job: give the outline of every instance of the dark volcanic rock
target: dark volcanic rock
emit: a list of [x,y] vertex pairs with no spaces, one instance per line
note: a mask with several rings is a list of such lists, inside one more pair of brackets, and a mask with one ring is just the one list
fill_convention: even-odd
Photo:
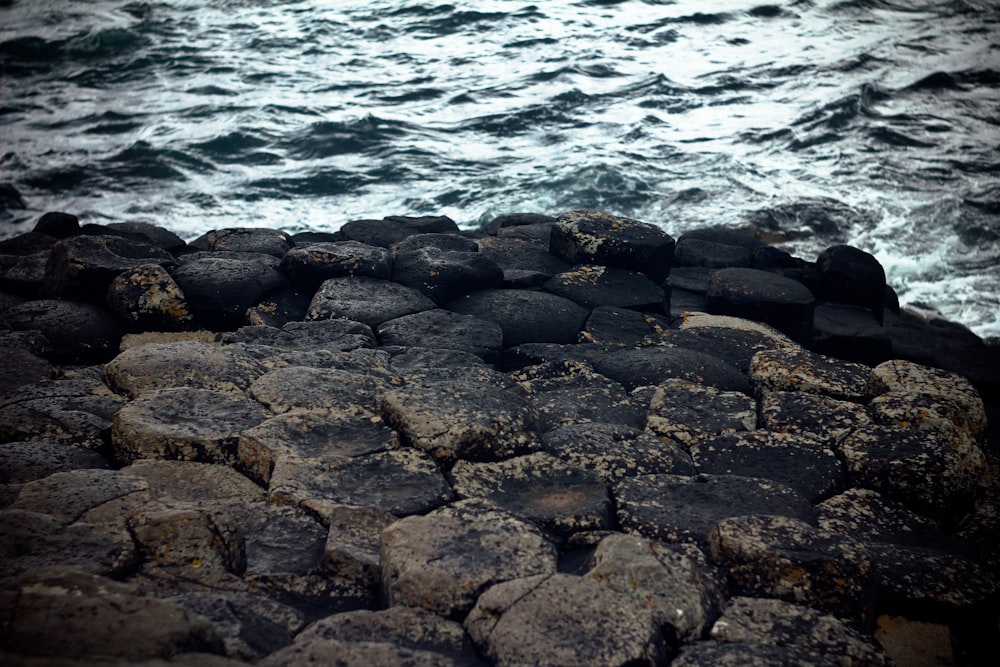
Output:
[[818,353],[868,365],[876,365],[893,357],[891,338],[881,326],[870,310],[856,306],[828,303],[821,303],[815,308],[813,339],[809,347]]
[[301,366],[291,366],[266,373],[256,380],[248,390],[250,396],[276,413],[283,413],[299,410],[323,411],[331,415],[373,416],[377,413],[379,396],[385,388],[384,382],[373,376],[336,368],[313,368]]
[[425,516],[410,516],[394,523],[383,531],[381,541],[381,579],[382,596],[388,606],[403,605],[428,609],[448,618],[461,620],[474,605],[479,594],[492,584],[534,575],[555,573],[556,567],[556,550],[538,528],[507,513],[478,507],[467,502],[436,510]]
[[413,235],[391,246],[390,250],[394,253],[399,252],[408,252],[429,247],[445,251],[468,252],[478,252],[478,245],[476,240],[455,233],[425,233]]
[[884,298],[886,287],[885,272],[880,263],[870,254],[854,247],[845,245],[837,245],[825,249],[817,258],[816,263],[820,274],[819,289],[819,297],[831,301],[862,306],[871,309],[880,324],[883,320]]
[[855,429],[872,423],[865,408],[860,404],[802,391],[774,391],[764,393],[759,405],[759,427],[776,433],[793,435],[801,441],[814,443],[821,447],[833,449]]
[[547,243],[535,242],[527,239],[506,237],[486,237],[478,240],[479,253],[495,262],[503,270],[505,283],[513,287],[515,282],[527,282],[534,285],[539,285],[555,275],[569,270],[572,265],[549,253]]
[[192,328],[193,318],[184,295],[171,275],[162,266],[151,264],[128,269],[117,276],[110,284],[106,297],[108,307],[130,331],[178,331]]
[[46,269],[45,284],[48,291],[57,295],[96,299],[103,299],[112,280],[123,271],[147,264],[156,264],[162,267],[169,267],[175,264],[174,258],[166,251],[146,243],[139,243],[117,236],[76,236],[57,243],[53,248]]
[[32,231],[38,233],[45,234],[52,237],[63,239],[78,233],[80,229],[79,220],[76,215],[60,212],[48,212],[41,216]]
[[449,474],[455,493],[461,498],[484,498],[501,509],[525,520],[531,521],[550,531],[563,535],[581,531],[607,529],[611,523],[611,505],[604,483],[595,473],[572,466],[545,453],[534,453],[497,462],[481,463],[457,462]]
[[563,426],[544,434],[544,449],[549,453],[575,466],[593,471],[606,483],[612,483],[626,477],[641,475],[670,473],[677,475],[692,475],[695,471],[690,456],[678,447],[641,430],[618,424],[585,423]]
[[667,329],[669,322],[661,316],[613,306],[603,306],[594,309],[585,323],[580,336],[581,341],[602,345],[633,347],[646,337]]
[[662,663],[665,655],[663,638],[652,611],[629,594],[617,591],[591,579],[564,574],[554,574],[523,578],[494,585],[481,596],[464,623],[473,641],[482,653],[495,664],[552,667],[563,665],[623,665],[651,667]]
[[707,351],[732,365],[743,373],[747,373],[753,356],[759,351],[799,348],[797,344],[783,334],[768,325],[735,317],[692,313],[686,313],[668,329],[654,331],[641,342],[641,346],[658,345],[683,347],[699,351]]
[[558,274],[544,284],[544,289],[552,293],[571,300],[587,308],[591,309],[602,306],[614,306],[653,311],[662,311],[665,294],[663,290],[644,275],[638,272],[621,268],[592,265],[579,265],[567,272]]
[[582,325],[589,314],[588,310],[565,298],[542,292],[512,289],[488,289],[466,295],[446,305],[447,309],[496,323],[503,330],[503,347],[510,347],[529,342],[575,343]]
[[713,437],[704,437],[694,442],[690,450],[699,473],[715,475],[741,475],[773,480],[793,489],[813,503],[830,496],[844,486],[845,475],[839,460],[832,450],[817,447],[813,441],[784,434],[765,431],[749,431],[740,433],[728,433]]
[[327,279],[315,294],[308,308],[307,319],[312,320],[343,318],[354,320],[375,327],[384,322],[400,317],[436,308],[435,302],[416,289],[392,282],[362,276]]
[[130,222],[109,223],[104,227],[114,233],[119,233],[128,238],[140,240],[172,253],[182,250],[186,244],[180,237],[167,229],[147,222],[134,221]]
[[57,363],[82,363],[107,361],[118,348],[123,332],[119,323],[108,311],[95,305],[63,300],[39,300],[25,302],[7,309],[6,318],[9,326],[16,331],[34,330],[41,332],[51,345],[45,356]]
[[800,282],[771,273],[748,268],[727,268],[714,272],[711,276],[707,295],[709,311],[716,314],[729,315],[765,322],[794,339],[800,341],[808,340],[812,333],[812,325],[815,300],[811,292]]
[[749,514],[770,514],[815,523],[815,513],[808,500],[789,487],[771,480],[728,475],[687,477],[675,475],[645,475],[623,479],[612,487],[618,518],[624,530],[662,541],[703,543],[709,531],[722,519]]
[[493,261],[477,252],[467,252],[449,251],[430,246],[393,253],[392,280],[418,290],[442,305],[462,295],[484,289],[499,287],[503,285],[503,272]]
[[21,346],[15,337],[24,337],[34,332],[19,332],[12,334],[0,334],[0,403],[16,396],[20,387],[35,384],[47,380],[55,379],[59,374],[56,368],[26,346]]
[[357,350],[374,347],[376,342],[374,334],[370,327],[362,323],[349,320],[334,319],[304,322],[288,322],[279,329],[266,326],[243,327],[223,337],[224,345],[243,344],[251,350],[257,347],[268,347],[304,353],[324,351],[348,353]]
[[539,224],[554,223],[556,219],[547,215],[536,213],[529,212],[525,213],[517,213],[505,214],[497,216],[481,228],[481,232],[485,234],[497,234],[501,229],[511,227],[516,227]]
[[227,228],[208,232],[191,243],[191,247],[196,247],[215,252],[220,251],[254,253],[260,253],[280,258],[284,256],[292,246],[291,237],[281,230],[262,228]]
[[380,220],[361,220],[348,222],[341,227],[340,232],[345,239],[357,241],[371,245],[387,248],[415,234],[434,233],[455,233],[459,232],[458,226],[449,218],[445,216],[435,217],[418,217],[390,216]]
[[39,296],[43,289],[46,267],[51,250],[56,243],[55,239],[44,234],[31,232],[0,242],[0,288],[21,294],[32,296]]
[[716,269],[722,268],[737,267],[747,268],[751,266],[751,249],[704,239],[682,236],[677,242],[674,252],[674,267],[704,267]]
[[186,263],[174,271],[173,276],[187,298],[188,304],[200,323],[212,329],[231,329],[246,322],[246,310],[268,295],[287,289],[288,281],[270,262],[248,254],[245,260],[206,256]]
[[237,461],[237,445],[240,432],[267,419],[267,413],[259,404],[238,394],[200,389],[177,388],[152,391],[129,403],[116,413],[113,424],[112,441],[117,460],[127,464],[142,458],[171,459],[232,464]]
[[428,452],[448,466],[458,459],[485,461],[507,458],[539,449],[540,445],[533,415],[521,398],[512,393],[497,388],[459,380],[438,382],[431,385],[410,385],[384,392],[381,401],[381,413],[386,422],[400,433],[405,443]]
[[499,325],[474,317],[440,309],[435,309],[404,316],[384,322],[377,328],[377,334],[381,345],[418,346],[440,348],[470,352],[489,361],[497,360],[502,347],[503,333]]
[[658,385],[649,406],[646,429],[664,439],[688,447],[700,438],[711,436],[730,431],[751,431],[756,426],[756,402],[745,394],[738,392],[725,392],[712,387],[671,377]]
[[252,326],[269,326],[279,328],[290,322],[300,321],[305,319],[312,298],[312,294],[293,289],[288,289],[271,295],[250,308],[246,314],[248,324]]
[[674,239],[659,228],[649,224],[594,211],[571,211],[560,216],[553,227],[550,245],[551,253],[572,264],[592,264],[641,271],[655,282],[662,282],[670,272],[675,244]]
[[844,536],[825,531],[793,517],[757,514],[723,519],[708,533],[709,554],[727,573],[731,588],[739,595],[775,598],[809,607],[863,624],[871,620],[873,604],[870,576],[872,564],[861,544]]
[[598,372],[620,382],[628,389],[644,386],[655,386],[670,378],[676,378],[700,383],[726,391],[749,393],[750,388],[748,378],[734,367],[713,355],[691,349],[668,347],[651,347],[638,349],[625,349],[610,353],[595,366]]
[[367,276],[386,280],[390,278],[392,270],[392,255],[387,249],[352,241],[312,244],[293,248],[284,255],[280,266],[296,287],[306,292],[315,291],[326,279],[350,276]]
[[90,469],[106,469],[109,465],[108,460],[96,452],[79,446],[40,441],[10,442],[0,444],[0,484],[22,484],[60,472]]
[[866,399],[866,390],[870,368],[857,364],[849,363],[800,349],[785,349],[759,352],[752,359],[749,371],[751,385],[758,395],[768,391],[796,391],[820,394],[841,400],[861,402]]

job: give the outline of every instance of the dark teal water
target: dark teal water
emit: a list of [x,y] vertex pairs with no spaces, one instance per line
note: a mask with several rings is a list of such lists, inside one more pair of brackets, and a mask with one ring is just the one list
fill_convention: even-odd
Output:
[[770,226],[796,254],[809,258],[831,243],[850,242],[876,254],[905,301],[927,304],[984,335],[1000,335],[1000,10],[988,0],[701,1],[603,0],[540,3],[500,0],[472,3],[243,0],[182,0],[167,2],[0,0],[0,239],[26,231],[44,210],[67,210],[90,222],[144,220],[167,226],[190,238],[214,227],[251,226],[332,230],[352,219],[398,214],[445,214],[472,228],[500,213],[593,207],[651,222],[675,234],[705,224]]

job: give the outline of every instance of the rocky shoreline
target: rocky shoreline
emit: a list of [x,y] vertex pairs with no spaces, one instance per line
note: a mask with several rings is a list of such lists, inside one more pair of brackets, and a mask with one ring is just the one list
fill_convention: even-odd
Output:
[[691,230],[676,240],[652,225],[591,211],[571,211],[556,219],[534,214],[505,215],[477,233],[463,232],[447,217],[352,221],[334,234],[222,228],[187,244],[167,230],[142,223],[82,226],[71,214],[47,213],[32,232],[0,243],[0,657],[9,665],[173,664],[512,665],[794,665],[985,664],[1000,630],[1000,494],[997,480],[1000,353],[960,326],[902,311],[878,261],[858,249],[836,245],[808,263],[743,232],[716,228]]

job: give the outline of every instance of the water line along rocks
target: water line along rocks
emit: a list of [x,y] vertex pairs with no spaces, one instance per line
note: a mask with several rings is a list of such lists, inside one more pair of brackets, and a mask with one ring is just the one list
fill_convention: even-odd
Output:
[[[874,257],[839,245],[811,265],[731,230],[692,230],[677,242],[652,225],[589,210],[558,216],[505,216],[474,234],[441,217],[356,221],[323,238],[271,230],[221,229],[185,245],[164,229],[108,226],[90,237],[46,219],[31,233],[0,245],[0,359],[18,368],[0,375],[0,658],[9,663],[84,665],[105,657],[125,663],[293,665],[308,660],[342,664],[513,665],[818,664],[903,665],[928,637],[952,664],[974,664],[1000,630],[1000,502],[997,421],[1000,381],[997,350],[965,332],[900,311]],[[831,319],[839,312],[868,319],[853,339]]]

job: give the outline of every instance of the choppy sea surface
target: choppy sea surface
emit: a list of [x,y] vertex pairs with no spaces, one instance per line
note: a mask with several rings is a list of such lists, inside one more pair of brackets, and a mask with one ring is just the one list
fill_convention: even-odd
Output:
[[91,222],[142,220],[166,226],[188,239],[226,225],[332,231],[351,219],[442,213],[471,229],[502,213],[596,208],[660,225],[673,235],[701,225],[763,226],[794,253],[809,260],[831,243],[851,243],[878,256],[903,302],[924,304],[986,336],[1000,336],[1000,5],[992,0],[806,0],[765,4],[758,0],[633,0],[432,2],[331,0],[0,0],[0,239],[28,231],[43,211],[64,210]]

